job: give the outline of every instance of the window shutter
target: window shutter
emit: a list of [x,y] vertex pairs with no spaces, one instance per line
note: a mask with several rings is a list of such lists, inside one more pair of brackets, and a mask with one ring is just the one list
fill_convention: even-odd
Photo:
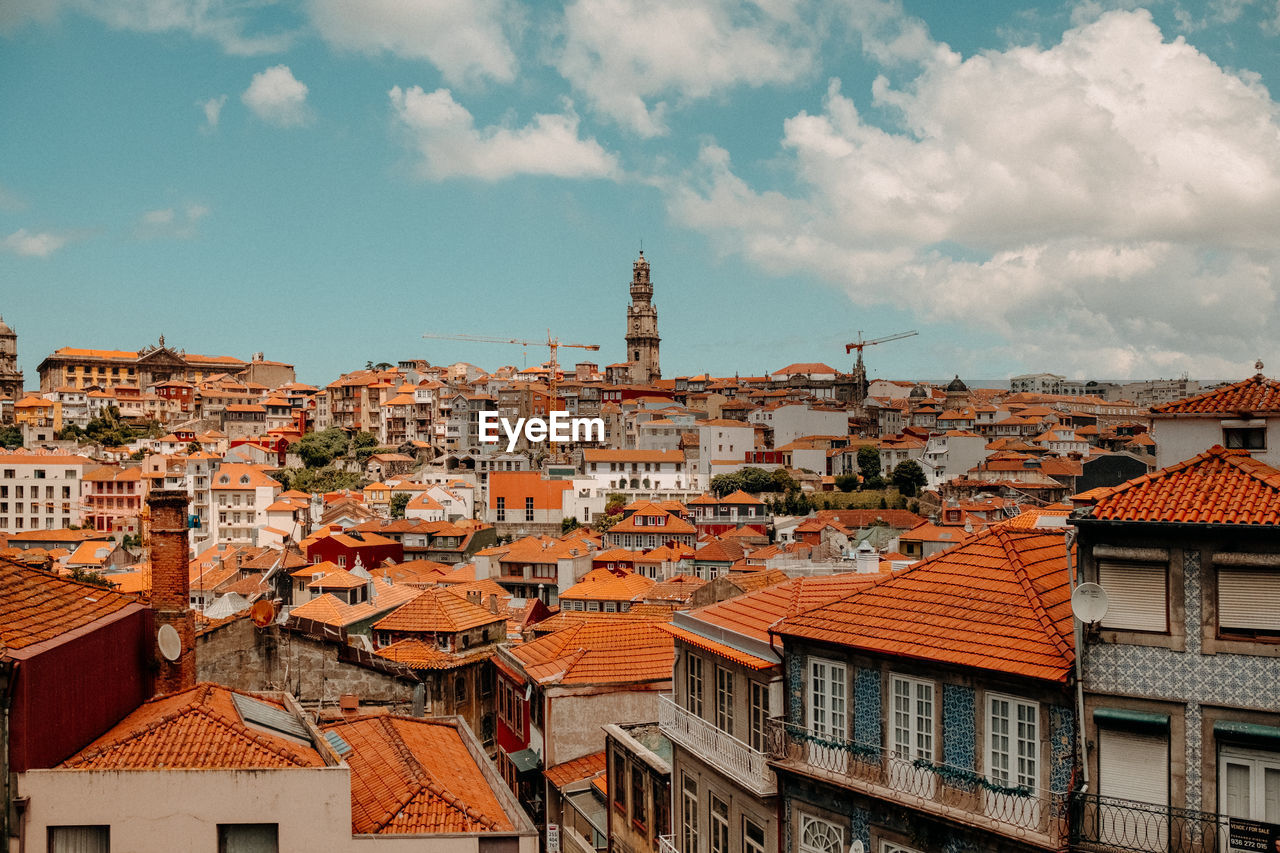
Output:
[[1280,571],[1218,566],[1218,622],[1220,627],[1255,630],[1280,631]]
[[1099,728],[1099,796],[1134,801],[1167,807],[1169,803],[1169,753],[1168,738],[1166,734],[1154,735]]
[[1108,561],[1099,561],[1099,582],[1108,595],[1109,603],[1108,613],[1101,622],[1103,628],[1140,631],[1163,632],[1168,630],[1167,563],[1139,563]]

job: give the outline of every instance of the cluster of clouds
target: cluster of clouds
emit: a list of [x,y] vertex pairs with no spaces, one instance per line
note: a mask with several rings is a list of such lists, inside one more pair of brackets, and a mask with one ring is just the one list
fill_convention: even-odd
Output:
[[[1223,68],[1180,36],[1168,41],[1148,13],[1125,2],[1082,0],[1071,10],[1070,27],[1054,45],[1020,44],[964,56],[932,38],[925,23],[905,13],[898,0],[850,0],[837,6],[809,0],[571,0],[548,22],[516,0],[366,0],[302,0],[299,26],[292,32],[255,33],[241,6],[228,0],[132,0],[108,5],[79,0],[14,0],[0,15],[0,32],[74,8],[122,29],[187,32],[219,42],[230,54],[268,54],[310,33],[341,52],[417,59],[435,66],[448,87],[393,86],[387,94],[390,113],[424,180],[475,179],[494,182],[518,175],[625,181],[659,188],[673,221],[704,234],[725,254],[741,256],[771,274],[812,276],[842,289],[855,304],[904,307],[926,322],[963,325],[997,336],[1024,363],[1042,361],[1097,375],[1196,373],[1231,376],[1280,330],[1276,309],[1280,245],[1280,109],[1254,74]],[[672,136],[676,120],[702,103],[765,87],[796,87],[820,80],[833,41],[839,50],[855,49],[884,72],[867,91],[845,92],[839,79],[830,81],[820,110],[797,112],[780,126],[771,187],[754,186],[721,142],[705,140],[694,163],[631,166],[601,138],[642,141]],[[458,95],[520,85],[522,59],[555,69],[568,88],[557,110],[480,125]],[[313,122],[308,87],[283,63],[255,73],[239,100],[259,120],[284,129]],[[1199,17],[1175,10],[1186,31],[1236,18],[1249,0],[1211,0]],[[3,239],[7,251],[44,257],[61,247],[56,234],[18,232]],[[198,102],[208,132],[218,128],[226,94]]]

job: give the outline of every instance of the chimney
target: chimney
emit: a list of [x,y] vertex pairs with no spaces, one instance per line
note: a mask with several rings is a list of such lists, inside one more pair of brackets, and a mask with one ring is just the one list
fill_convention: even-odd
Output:
[[498,607],[497,595],[491,593],[488,597],[488,607],[491,613],[496,614],[499,612]]
[[470,590],[467,590],[466,597],[469,602],[478,606],[481,604],[481,591],[477,589]]
[[178,634],[180,645],[177,659],[170,661],[157,651],[159,666],[155,678],[155,693],[170,694],[194,687],[196,679],[194,614],[190,609],[188,523],[189,496],[185,490],[152,490],[147,499],[151,520],[151,605],[157,630],[166,625],[172,626]]
[[358,712],[359,708],[359,699],[356,694],[348,693],[340,695],[339,702],[340,711],[344,714],[354,714]]

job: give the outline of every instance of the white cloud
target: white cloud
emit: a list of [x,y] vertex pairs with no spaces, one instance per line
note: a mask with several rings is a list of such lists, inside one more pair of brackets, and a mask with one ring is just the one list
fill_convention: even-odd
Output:
[[197,102],[204,115],[205,123],[201,128],[207,132],[210,132],[218,127],[221,111],[227,100],[227,95],[223,94],[204,101]]
[[508,83],[516,78],[517,60],[503,27],[520,19],[519,9],[512,0],[473,0],[461,3],[450,0],[364,0],[356,4],[345,0],[310,0],[307,8],[313,25],[325,40],[338,48],[369,53],[386,52],[403,58],[425,60],[436,66],[450,83],[455,85],[487,79]]
[[281,64],[267,69],[254,75],[249,87],[242,95],[242,100],[258,117],[267,122],[282,127],[300,126],[308,121],[309,113],[306,103],[308,87],[296,79],[288,66]]
[[801,113],[785,122],[783,145],[797,179],[794,193],[758,192],[735,174],[726,151],[709,145],[687,182],[669,185],[671,210],[680,221],[713,235],[726,251],[741,253],[772,272],[813,272],[843,286],[857,303],[905,306],[927,321],[959,323],[1004,336],[1022,363],[1051,364],[1102,375],[1195,373],[1237,375],[1280,330],[1275,282],[1280,282],[1280,110],[1252,76],[1229,74],[1180,38],[1166,43],[1146,12],[1108,12],[1048,49],[1019,47],[963,59],[937,45],[909,52],[922,69],[908,87],[894,89],[882,78],[872,87],[876,106],[897,112],[901,128],[891,131],[868,123],[834,82],[820,114]]
[[449,90],[441,89],[428,93],[416,86],[403,90],[397,86],[390,90],[389,95],[395,115],[408,131],[422,158],[418,171],[425,177],[436,180],[452,177],[472,177],[488,180],[496,180],[522,174],[575,178],[610,177],[618,173],[617,159],[594,139],[579,137],[579,119],[569,103],[562,114],[536,114],[530,123],[522,127],[491,126],[477,130],[472,114],[454,100]]
[[673,97],[677,103],[708,97],[738,85],[759,86],[791,83],[813,72],[817,32],[803,0],[743,3],[732,0],[575,0],[565,9],[562,44],[556,62],[558,70],[600,112],[642,136],[655,136],[667,133],[665,117]]
[[207,206],[197,203],[189,203],[181,207],[172,207],[145,211],[140,218],[136,230],[138,236],[144,238],[190,238],[196,234],[196,224],[210,212]]
[[24,228],[20,228],[0,241],[0,246],[7,251],[21,256],[47,258],[68,243],[70,239],[68,235],[51,232],[30,232]]
[[63,12],[74,11],[92,16],[117,29],[154,33],[179,32],[215,41],[228,53],[236,55],[256,55],[281,51],[291,44],[292,35],[288,33],[250,33],[251,23],[243,10],[254,5],[231,0],[111,0],[8,0],[0,5],[0,33],[13,32],[28,24],[48,24],[58,19]]

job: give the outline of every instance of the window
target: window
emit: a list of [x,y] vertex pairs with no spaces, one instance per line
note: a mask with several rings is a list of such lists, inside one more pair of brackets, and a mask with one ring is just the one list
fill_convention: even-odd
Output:
[[682,841],[681,850],[693,853],[699,849],[698,809],[699,803],[697,782],[687,772],[682,779],[681,802],[681,831]]
[[1169,805],[1170,761],[1168,731],[1153,734],[1099,727],[1097,737],[1099,770],[1097,783],[1099,796],[1108,798],[1146,803],[1159,808],[1151,811],[1139,811],[1124,809],[1108,809],[1099,814],[1099,842],[1104,842],[1125,838],[1144,838],[1155,843],[1154,849],[1168,849],[1168,821],[1153,817]]
[[1267,569],[1218,565],[1217,570],[1218,598],[1218,625],[1221,633],[1248,636],[1280,636],[1280,573]]
[[1223,746],[1219,751],[1219,811],[1231,817],[1270,823],[1280,823],[1280,753]]
[[1031,797],[999,792],[988,792],[985,798],[985,808],[988,814],[1010,823],[1033,827],[1039,823],[1039,801],[1036,797],[1039,785],[1039,708],[1037,703],[995,694],[987,694],[987,710],[986,755],[989,780],[1004,787],[1029,789]]
[[710,798],[710,827],[711,831],[710,846],[711,853],[729,853],[729,813],[727,803],[713,794]]
[[765,752],[765,728],[769,713],[769,690],[768,685],[755,681],[750,681],[749,700],[749,746],[759,752]]
[[534,522],[534,500],[531,496],[525,499],[525,520],[528,522]]
[[638,763],[632,766],[631,777],[631,793],[632,821],[635,826],[643,832],[647,827],[647,815],[645,791],[645,774],[643,769]]
[[1101,623],[1102,628],[1162,633],[1168,632],[1168,567],[1166,563],[1145,563],[1101,560],[1098,567],[1099,583],[1106,591],[1110,602],[1108,611]]
[[703,660],[696,655],[689,653],[686,657],[686,707],[693,715],[703,717]]
[[455,703],[463,703],[467,701],[468,693],[468,685],[465,677],[460,676],[456,679],[455,686]]
[[800,818],[800,842],[799,847],[800,853],[843,853],[843,833],[835,823],[801,813]]
[[218,824],[218,853],[274,853],[279,850],[278,824]]
[[495,504],[496,516],[496,521],[503,522],[505,521],[505,498],[500,496],[496,498]]
[[920,853],[919,851],[891,842],[883,841],[880,848],[879,853]]
[[720,666],[715,666],[715,690],[716,698],[715,719],[716,727],[728,734],[733,735],[734,719],[733,709],[734,693],[734,676],[732,671]]
[[1223,427],[1223,445],[1229,449],[1266,450],[1266,431],[1265,427]]
[[47,847],[50,853],[110,853],[110,826],[80,825],[82,826],[49,826],[47,832]]
[[933,742],[934,722],[933,708],[934,686],[932,682],[898,676],[891,676],[892,716],[892,747],[895,754],[906,759],[933,759]]
[[744,816],[743,821],[743,853],[765,853],[766,848],[764,828]]
[[816,735],[844,739],[847,733],[846,712],[846,695],[847,671],[844,664],[812,658],[809,662],[809,726]]
[[610,789],[615,808],[620,812],[625,813],[626,807],[626,793],[628,786],[625,757],[620,753],[613,753],[613,778]]

